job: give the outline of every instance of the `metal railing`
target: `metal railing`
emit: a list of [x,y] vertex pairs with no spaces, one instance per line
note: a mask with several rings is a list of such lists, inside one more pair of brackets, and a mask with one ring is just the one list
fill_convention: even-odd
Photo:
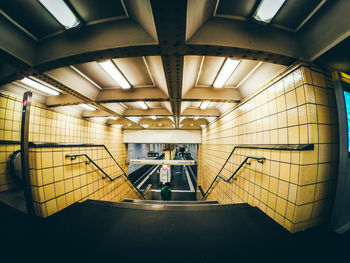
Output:
[[120,169],[123,172],[117,176],[111,177],[96,163],[86,154],[85,153],[79,154],[68,154],[64,156],[67,158],[71,158],[71,160],[75,160],[78,157],[84,157],[89,160],[85,163],[88,164],[92,163],[99,171],[103,173],[103,175],[111,181],[113,181],[123,176],[124,176],[138,193],[141,197],[143,199],[145,199],[145,197],[143,193],[139,190],[129,178],[126,173],[119,164],[107,148],[103,145],[104,148],[110,156]]
[[204,194],[201,200],[205,200],[209,192],[217,180],[219,178],[225,181],[226,182],[233,180],[231,179],[236,180],[236,178],[237,174],[242,167],[246,164],[250,165],[252,163],[248,163],[249,158],[250,159],[254,159],[258,161],[258,163],[263,163],[265,159],[265,157],[261,157],[247,156],[239,166],[233,173],[229,178],[226,178],[221,175],[221,173],[224,168],[233,154],[236,148],[241,148],[239,147],[234,147],[230,154],[221,168],[219,172],[214,179],[207,190]]

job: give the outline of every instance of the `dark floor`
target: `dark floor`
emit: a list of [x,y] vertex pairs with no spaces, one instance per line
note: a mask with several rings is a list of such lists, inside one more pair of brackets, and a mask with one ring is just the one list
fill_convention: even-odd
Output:
[[87,202],[80,204],[76,204],[46,219],[38,219],[28,218],[4,205],[0,205],[0,210],[1,262],[138,262],[350,262],[349,252],[350,240],[350,233],[340,236],[322,228],[314,229],[292,235],[256,208],[241,206],[225,205],[227,206],[190,207],[161,210],[155,206],[150,209],[121,207],[107,204],[97,205],[93,202]]

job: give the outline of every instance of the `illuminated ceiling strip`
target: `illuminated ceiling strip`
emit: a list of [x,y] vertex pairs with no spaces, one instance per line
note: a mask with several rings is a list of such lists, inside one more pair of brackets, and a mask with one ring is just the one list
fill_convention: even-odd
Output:
[[145,65],[150,78],[152,82],[153,86],[156,86],[152,75],[151,73],[147,62],[145,56],[142,56],[143,61]]
[[63,0],[39,0],[39,1],[51,14],[57,21],[67,29],[73,28],[79,25],[81,23],[80,22],[73,12],[67,5]]
[[236,60],[229,58],[227,58],[224,63],[219,72],[213,84],[214,88],[222,88],[227,81],[240,63],[240,60]]
[[148,109],[148,106],[145,102],[141,101],[137,101],[138,105],[143,109],[145,110]]
[[236,87],[237,88],[239,88],[252,74],[260,67],[263,62],[261,61],[244,77]]
[[78,106],[86,110],[94,111],[97,109],[91,105],[87,104],[79,104]]
[[200,104],[200,109],[203,109],[204,110],[209,106],[210,102],[211,101],[203,101],[201,105]]
[[99,89],[102,90],[102,87],[100,86],[87,76],[75,67],[72,65],[69,67],[71,68],[77,73],[92,84]]
[[111,60],[106,60],[108,61],[100,62],[99,63],[99,64],[108,75],[123,89],[127,89],[131,88],[131,86],[130,84],[116,66]]
[[197,76],[195,84],[196,87],[198,84],[199,78],[201,73],[203,64],[204,62],[205,56],[202,56],[202,57],[199,70]]
[[272,20],[274,18],[285,2],[287,0],[261,0],[253,16],[255,20],[266,23],[270,23]]
[[48,95],[51,95],[56,96],[60,94],[59,92],[43,84],[26,77],[21,80],[19,80],[23,83],[36,90],[44,93]]

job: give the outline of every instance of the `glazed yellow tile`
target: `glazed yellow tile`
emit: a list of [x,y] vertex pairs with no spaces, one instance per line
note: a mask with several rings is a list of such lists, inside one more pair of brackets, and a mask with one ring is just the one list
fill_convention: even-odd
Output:
[[283,96],[278,97],[276,102],[277,104],[277,112],[281,112],[286,110],[286,102],[284,94]]
[[315,192],[316,188],[315,184],[311,184],[313,185],[299,186],[298,185],[297,195],[297,199],[296,204],[299,205],[300,205],[313,202],[315,197]]
[[298,222],[302,222],[306,220],[310,219],[311,215],[312,209],[313,204],[305,204],[307,205],[296,206],[295,209],[293,222],[298,223]]
[[299,185],[305,185],[312,184],[316,183],[317,173],[317,164],[312,164],[314,165],[301,165],[300,168]]
[[287,128],[282,128],[284,129],[278,129],[279,137],[278,136],[279,144],[288,144]]
[[65,186],[64,181],[59,181],[61,182],[57,182],[53,185],[55,185],[55,189],[56,195],[57,196],[63,195],[65,192]]
[[50,185],[46,185],[45,184],[44,189],[45,200],[49,200],[54,198],[55,196],[55,191],[54,184],[48,184]]
[[295,127],[288,127],[288,144],[299,144],[300,140],[299,139],[299,127],[297,126],[293,126]]

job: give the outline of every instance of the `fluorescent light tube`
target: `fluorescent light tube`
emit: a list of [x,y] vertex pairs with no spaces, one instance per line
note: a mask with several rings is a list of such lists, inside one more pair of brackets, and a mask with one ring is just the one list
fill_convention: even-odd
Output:
[[254,18],[259,21],[266,23],[270,23],[274,17],[280,9],[286,0],[262,0],[259,5],[254,15]]
[[198,120],[199,116],[194,116],[194,120]]
[[80,22],[77,17],[76,17],[72,11],[63,0],[39,0],[40,3],[50,12],[52,16],[54,16],[57,21],[67,29],[69,29],[78,26]]
[[92,111],[96,110],[96,108],[88,104],[79,104],[78,106],[86,110],[88,110]]
[[59,92],[40,83],[31,79],[27,78],[24,78],[20,81],[23,83],[37,90],[47,94],[49,95],[53,95],[55,96],[60,94]]
[[99,64],[103,69],[114,81],[120,85],[122,89],[128,89],[132,87],[122,74],[113,63],[111,60],[107,60],[109,61],[99,62]]
[[142,101],[137,101],[138,105],[143,109],[148,109],[148,107],[146,103]]
[[107,117],[107,119],[117,120],[119,118],[115,116],[109,116],[111,117]]
[[157,119],[157,116],[151,116],[152,119],[155,120]]
[[202,102],[202,104],[200,105],[200,109],[204,109],[203,110],[207,108],[210,103],[210,101],[206,101]]
[[234,60],[230,58],[227,58],[225,62],[217,76],[214,82],[213,86],[216,88],[221,88],[226,83],[228,79],[239,64],[240,60]]

